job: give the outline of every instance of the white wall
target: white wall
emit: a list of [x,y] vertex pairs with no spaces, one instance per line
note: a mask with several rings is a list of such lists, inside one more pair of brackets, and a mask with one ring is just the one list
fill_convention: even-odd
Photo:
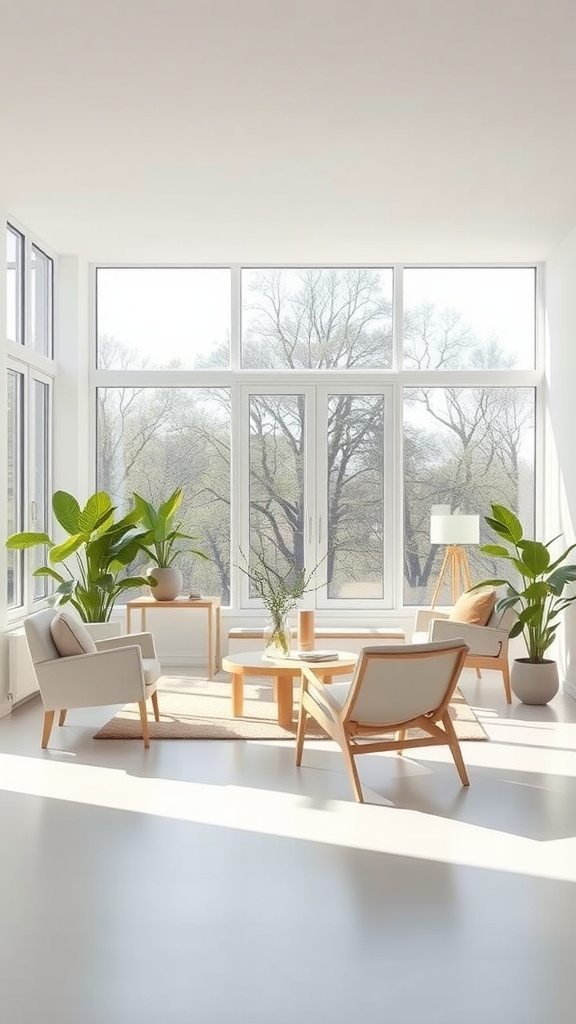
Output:
[[[576,240],[576,228],[554,252],[546,263],[546,310],[547,360],[546,375],[547,381],[546,496],[547,501],[546,530],[551,537],[562,529],[567,544],[574,542],[576,522]],[[573,605],[565,616],[564,635],[559,645],[558,655],[560,674],[567,692],[576,698],[576,611]]]

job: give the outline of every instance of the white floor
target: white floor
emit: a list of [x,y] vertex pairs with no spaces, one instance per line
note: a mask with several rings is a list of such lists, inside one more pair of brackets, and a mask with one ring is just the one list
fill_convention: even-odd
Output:
[[307,745],[303,769],[295,770],[293,743],[156,741],[147,753],[138,741],[94,741],[93,733],[111,714],[105,709],[69,713],[69,724],[54,731],[49,751],[39,750],[42,707],[36,699],[0,722],[0,1020],[5,1024],[187,1024],[385,1021],[389,1024],[573,1024],[576,1009],[576,701],[561,693],[549,707],[505,706],[500,677],[487,673],[479,685],[468,671],[461,686],[490,734],[491,742],[463,744],[472,786],[465,791],[444,750],[421,750],[417,759],[367,754],[358,764],[370,804],[355,805],[337,748],[326,742]]

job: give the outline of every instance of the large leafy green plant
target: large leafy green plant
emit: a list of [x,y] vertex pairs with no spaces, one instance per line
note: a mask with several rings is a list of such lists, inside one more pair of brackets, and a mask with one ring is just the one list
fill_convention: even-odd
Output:
[[518,617],[510,633],[511,637],[523,635],[528,653],[528,660],[536,664],[545,661],[545,653],[554,641],[562,611],[576,599],[576,593],[565,597],[565,587],[576,580],[576,564],[564,564],[569,554],[576,546],[572,544],[558,557],[553,558],[549,549],[558,538],[554,538],[546,544],[525,538],[523,528],[517,516],[503,505],[492,504],[492,517],[485,517],[486,524],[508,545],[496,544],[484,544],[480,550],[491,557],[503,560],[516,569],[521,578],[521,583],[502,578],[486,580],[475,585],[472,589],[488,585],[507,587],[507,594],[498,601],[497,608],[514,608]]
[[[10,549],[25,549],[44,544],[48,549],[48,564],[35,570],[33,576],[48,576],[58,583],[54,596],[56,606],[71,603],[84,622],[104,622],[109,620],[116,599],[123,590],[149,585],[150,581],[141,576],[125,577],[126,568],[136,557],[140,549],[139,542],[146,532],[138,526],[142,515],[136,507],[115,523],[115,508],[109,495],[103,491],[93,493],[82,509],[74,496],[64,491],[56,491],[51,501],[56,520],[69,536],[64,542],[56,544],[47,533],[25,532],[14,534],[5,543]],[[62,566],[61,573],[55,569],[56,564]]]
[[180,554],[189,553],[204,559],[208,559],[206,553],[182,542],[195,541],[196,537],[183,531],[181,522],[176,522],[176,514],[181,505],[183,498],[183,488],[177,488],[171,496],[156,509],[151,503],[138,494],[134,493],[135,507],[146,533],[139,538],[139,547],[146,553],[153,564],[160,568],[169,568]]

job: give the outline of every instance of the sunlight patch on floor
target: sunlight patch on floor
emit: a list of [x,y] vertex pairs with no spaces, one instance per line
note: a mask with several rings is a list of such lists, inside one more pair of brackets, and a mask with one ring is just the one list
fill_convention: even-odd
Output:
[[[352,801],[327,799],[321,796],[289,793],[269,789],[200,783],[130,775],[123,770],[41,760],[8,754],[0,756],[0,788],[9,792],[92,805],[131,813],[144,814],[289,838],[379,852],[413,858],[415,849],[419,859],[505,871],[574,882],[576,878],[576,838],[552,844],[433,814],[390,806],[383,797],[365,788],[365,797],[378,803],[358,805]],[[454,798],[458,804],[468,796],[455,782]]]

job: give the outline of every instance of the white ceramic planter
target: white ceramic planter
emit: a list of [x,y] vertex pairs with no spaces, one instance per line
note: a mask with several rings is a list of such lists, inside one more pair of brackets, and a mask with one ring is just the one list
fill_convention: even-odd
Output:
[[546,660],[540,663],[535,663],[525,659],[515,659],[512,664],[510,681],[512,691],[518,699],[527,704],[538,705],[545,705],[555,696],[559,688],[559,681],[556,661]]
[[146,577],[153,577],[157,581],[157,585],[150,588],[150,594],[156,601],[168,601],[175,600],[181,592],[182,588],[182,575],[179,569],[172,567],[164,568],[152,567],[147,570]]
[[106,621],[108,622],[88,623],[83,623],[86,629],[94,640],[100,640],[122,635],[122,624],[118,621]]

